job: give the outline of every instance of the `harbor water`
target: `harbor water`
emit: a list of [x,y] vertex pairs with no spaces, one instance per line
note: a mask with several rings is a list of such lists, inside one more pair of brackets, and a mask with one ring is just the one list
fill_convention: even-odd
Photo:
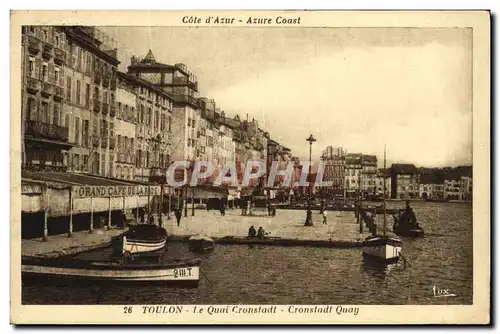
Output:
[[[142,286],[135,288],[121,286],[101,287],[97,285],[66,286],[22,286],[22,304],[329,304],[472,304],[473,289],[472,205],[463,203],[444,203],[412,202],[412,206],[426,234],[423,239],[404,239],[403,254],[412,266],[402,263],[383,267],[364,262],[361,249],[331,249],[325,248],[229,245],[217,245],[212,253],[197,256],[188,252],[187,244],[171,243],[167,255],[174,257],[198,257],[202,258],[200,283],[198,289],[186,289]],[[440,298],[434,296],[436,290],[446,290],[455,296]],[[388,207],[400,207],[402,203],[388,203]],[[301,211],[294,211],[294,215],[306,215]],[[389,226],[392,226],[392,218],[388,217]],[[97,256],[106,254],[92,254]]]

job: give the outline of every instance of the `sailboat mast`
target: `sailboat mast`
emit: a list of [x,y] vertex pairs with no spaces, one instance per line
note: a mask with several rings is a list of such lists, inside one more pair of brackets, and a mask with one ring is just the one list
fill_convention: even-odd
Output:
[[384,144],[384,160],[383,179],[383,195],[384,215],[384,226],[383,232],[385,237],[386,233],[387,226],[386,213],[386,147]]

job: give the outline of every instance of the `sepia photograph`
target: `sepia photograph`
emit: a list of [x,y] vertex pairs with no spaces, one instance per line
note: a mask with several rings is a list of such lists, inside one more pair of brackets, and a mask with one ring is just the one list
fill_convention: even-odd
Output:
[[66,323],[71,313],[83,323],[350,323],[488,323],[490,306],[489,119],[490,17],[488,12],[316,12],[312,11],[126,12],[74,12],[70,14],[14,11],[11,17],[12,38],[11,181],[11,298],[19,299],[11,307],[11,318],[24,323]]

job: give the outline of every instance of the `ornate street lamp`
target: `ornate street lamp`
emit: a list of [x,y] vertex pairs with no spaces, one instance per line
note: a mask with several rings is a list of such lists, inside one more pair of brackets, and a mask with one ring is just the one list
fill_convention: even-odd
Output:
[[[313,187],[309,186],[308,196],[307,203],[307,213],[306,217],[305,226],[313,226],[312,217],[311,204],[312,188]],[[313,136],[312,134],[305,140],[308,141],[310,146],[309,159],[309,165],[308,176],[312,175],[311,174],[312,146],[312,145],[316,140]]]

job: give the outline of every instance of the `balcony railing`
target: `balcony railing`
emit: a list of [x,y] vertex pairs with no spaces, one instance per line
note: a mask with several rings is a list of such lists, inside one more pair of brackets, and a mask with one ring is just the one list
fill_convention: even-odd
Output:
[[42,92],[41,92],[43,96],[49,97],[54,94],[54,85],[52,84],[47,82],[43,82],[42,87]]
[[192,96],[186,95],[176,95],[175,98],[177,102],[184,103],[189,103],[195,106],[200,106],[199,100],[196,98]]
[[63,100],[64,94],[64,89],[62,87],[56,86],[55,88],[54,99],[57,100]]
[[111,149],[115,149],[116,145],[116,138],[110,138],[109,141],[109,148]]
[[176,85],[186,85],[195,90],[197,90],[198,86],[197,82],[194,81],[190,78],[182,76],[178,77],[174,77],[173,80],[173,84]]
[[64,65],[65,63],[66,54],[64,50],[57,48],[55,48],[54,55],[54,62],[59,65]]
[[51,58],[52,57],[52,53],[53,47],[52,45],[48,43],[44,43],[43,48],[43,50],[42,57],[47,60]]
[[41,50],[41,41],[36,38],[32,36],[28,36],[28,51],[33,54],[38,54]]
[[41,88],[41,81],[37,79],[29,77],[27,79],[27,90],[31,92],[36,94]]
[[109,104],[107,103],[103,103],[102,108],[102,113],[103,115],[107,115],[109,111]]
[[65,142],[68,142],[69,136],[69,132],[68,128],[56,125],[33,121],[25,121],[25,134],[30,136],[44,138],[57,140]]

